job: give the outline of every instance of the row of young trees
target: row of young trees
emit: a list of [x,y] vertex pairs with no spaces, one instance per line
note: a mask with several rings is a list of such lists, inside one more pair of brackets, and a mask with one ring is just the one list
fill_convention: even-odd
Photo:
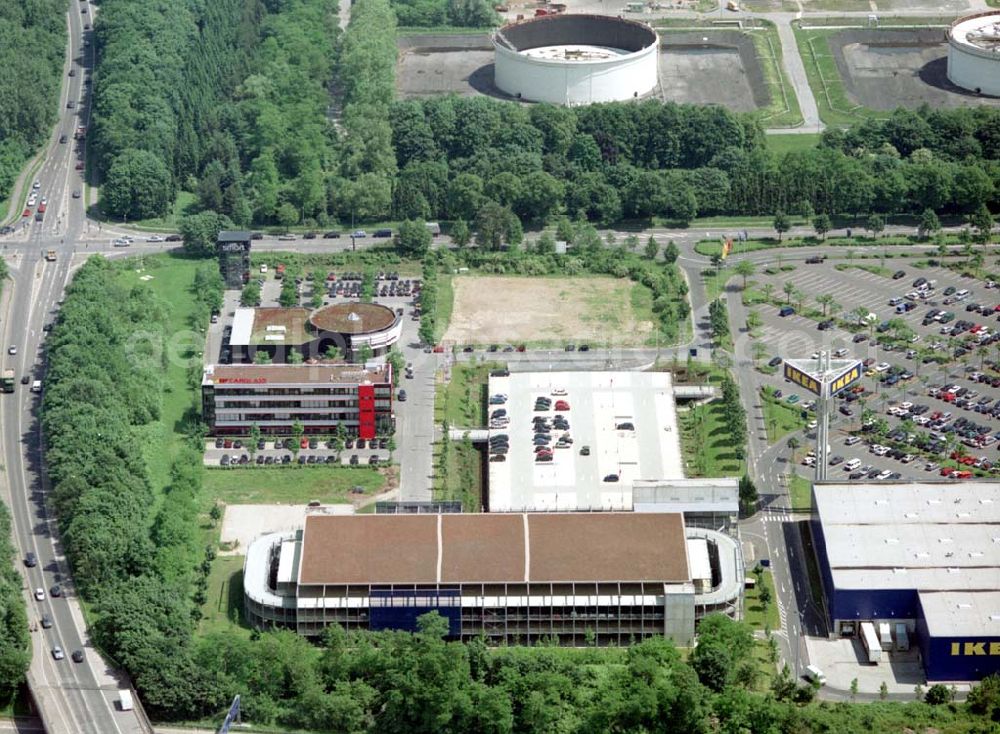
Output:
[[66,31],[65,14],[69,0],[35,0],[29,3],[19,2],[0,2],[0,118],[0,199],[6,198],[26,159],[45,141],[55,117],[66,45]]

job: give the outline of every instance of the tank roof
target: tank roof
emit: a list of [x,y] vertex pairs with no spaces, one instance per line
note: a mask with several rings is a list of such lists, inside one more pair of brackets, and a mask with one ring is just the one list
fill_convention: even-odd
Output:
[[950,31],[950,38],[958,44],[966,44],[985,51],[995,53],[1000,58],[1000,12],[988,11],[956,20],[952,25]]

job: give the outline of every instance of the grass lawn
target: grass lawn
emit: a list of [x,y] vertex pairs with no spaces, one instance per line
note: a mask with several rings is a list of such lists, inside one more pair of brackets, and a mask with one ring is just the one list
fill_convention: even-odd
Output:
[[490,370],[501,368],[502,364],[495,362],[457,363],[452,366],[450,380],[444,385],[439,384],[436,398],[435,416],[436,422],[447,421],[451,427],[480,427],[485,425],[486,421],[487,384]]
[[[792,511],[797,511],[808,512],[812,510],[811,497],[811,479],[796,474],[791,474],[788,479],[787,487],[790,498]],[[806,467],[810,472],[812,468]]]
[[765,127],[775,128],[796,126],[802,124],[803,120],[795,92],[786,75],[782,61],[782,47],[774,24],[767,21],[757,20],[761,27],[746,31],[753,40],[757,59],[769,90],[770,104],[756,113]]
[[364,487],[367,494],[375,494],[384,487],[387,478],[374,469],[337,466],[295,466],[282,467],[258,467],[236,470],[206,469],[203,481],[205,492],[210,501],[220,500],[229,504],[258,504],[265,503],[304,504],[314,499],[326,503],[348,501],[356,496],[349,493],[350,488],[356,485]]
[[[470,443],[463,441],[449,441],[447,447],[441,442],[434,445],[433,464],[435,468],[433,487],[435,494],[434,499],[440,501],[461,501],[464,512],[481,512],[483,505],[483,493],[482,470],[483,454]],[[447,459],[443,458],[447,451]]]
[[801,409],[800,404],[790,405],[784,402],[784,398],[776,399],[766,394],[762,394],[761,397],[764,411],[769,443],[776,443],[789,433],[805,428],[807,422],[800,417]]
[[7,718],[15,716],[30,716],[35,714],[31,707],[31,696],[26,684],[21,683],[8,697],[0,697],[0,717]]
[[443,274],[438,276],[437,281],[438,289],[436,294],[435,307],[436,318],[435,323],[435,342],[439,343],[445,332],[451,320],[454,304],[454,292],[451,275]]
[[732,268],[706,268],[701,271],[701,277],[705,289],[707,301],[711,301],[715,300],[721,296],[729,279],[735,275],[735,270]]
[[[746,590],[745,595],[745,621],[756,629],[762,629],[778,630],[780,623],[777,602],[777,597],[771,572],[764,570],[760,576],[755,588]],[[764,607],[760,601],[760,589],[764,586],[768,587],[770,592],[770,601],[765,611]]]
[[810,133],[806,134],[770,134],[765,136],[765,142],[768,149],[772,152],[779,155],[792,152],[815,148],[821,139],[821,135],[817,133]]
[[208,579],[208,600],[202,607],[202,619],[199,629],[200,634],[222,632],[226,633],[241,632],[249,637],[250,629],[243,622],[243,590],[242,577],[244,560],[244,556],[218,556],[214,559]]
[[736,457],[730,435],[725,425],[725,407],[720,399],[679,413],[678,418],[681,431],[681,442],[686,474],[690,476],[716,477],[727,476],[741,476],[745,470],[745,463]]
[[171,211],[163,217],[152,218],[128,222],[129,226],[142,230],[170,232],[177,230],[180,217],[195,212],[197,208],[197,196],[193,193],[181,190],[178,193]]
[[[829,45],[830,36],[839,31],[820,29],[802,29],[797,23],[793,23],[793,30],[809,83],[815,96],[821,120],[829,125],[846,125],[862,121],[870,117],[885,116],[889,113],[879,113],[856,104],[850,100]],[[827,0],[833,4],[837,0]]]
[[[188,412],[196,409],[198,396],[188,383],[188,364],[200,364],[202,359],[204,327],[198,333],[192,333],[191,317],[195,310],[195,302],[192,288],[196,269],[209,261],[187,259],[167,254],[143,257],[143,272],[137,272],[137,259],[129,259],[120,276],[122,282],[130,286],[141,286],[151,289],[163,305],[167,314],[167,335],[169,350],[164,371],[164,387],[160,420],[152,423],[144,429],[145,456],[154,492],[160,493],[169,481],[169,469],[175,453],[185,438],[180,429]],[[147,281],[139,280],[144,276],[151,276]]]

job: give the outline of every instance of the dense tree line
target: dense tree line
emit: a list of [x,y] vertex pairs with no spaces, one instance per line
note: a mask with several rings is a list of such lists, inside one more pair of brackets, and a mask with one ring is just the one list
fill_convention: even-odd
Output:
[[392,4],[400,25],[423,27],[449,26],[475,28],[483,28],[492,27],[500,23],[500,17],[489,0],[395,0]]
[[98,56],[94,90],[93,151],[98,175],[105,181],[104,206],[114,216],[146,217],[164,215],[172,205],[177,190],[184,187],[197,195],[200,208],[225,214],[236,223],[283,221],[292,224],[326,210],[326,178],[333,161],[333,139],[326,115],[334,43],[337,36],[337,0],[182,0],[165,4],[155,0],[105,0],[95,26]]
[[0,701],[6,701],[23,681],[31,659],[30,644],[26,612],[22,590],[24,579],[15,569],[16,551],[11,541],[12,531],[10,514],[6,506],[0,501]]
[[0,2],[0,199],[6,198],[25,161],[45,140],[56,118],[57,101],[65,55],[67,29],[65,19],[68,0],[32,0],[32,2]]
[[746,411],[740,398],[738,386],[727,373],[721,381],[721,399],[725,408],[724,412],[727,430],[732,441],[734,453],[739,460],[746,457],[747,430],[747,420]]
[[[198,544],[196,501],[200,491],[200,456],[192,449],[176,457],[162,502],[154,503],[143,446],[148,439],[148,427],[159,418],[165,355],[163,327],[166,309],[146,287],[126,288],[118,283],[118,269],[102,258],[92,258],[79,270],[69,288],[59,318],[47,341],[50,357],[43,407],[47,465],[63,540],[78,590],[95,611],[94,634],[101,646],[129,670],[151,711],[158,715],[197,717],[222,705],[219,689],[194,663],[193,626],[197,600],[203,597],[210,557]],[[206,272],[201,285],[209,293],[213,287]]]

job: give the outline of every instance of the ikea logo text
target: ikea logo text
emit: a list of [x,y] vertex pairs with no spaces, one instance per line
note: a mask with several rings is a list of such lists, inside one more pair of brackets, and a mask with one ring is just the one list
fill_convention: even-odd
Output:
[[950,647],[952,656],[1000,656],[1000,641],[987,642],[952,642]]

